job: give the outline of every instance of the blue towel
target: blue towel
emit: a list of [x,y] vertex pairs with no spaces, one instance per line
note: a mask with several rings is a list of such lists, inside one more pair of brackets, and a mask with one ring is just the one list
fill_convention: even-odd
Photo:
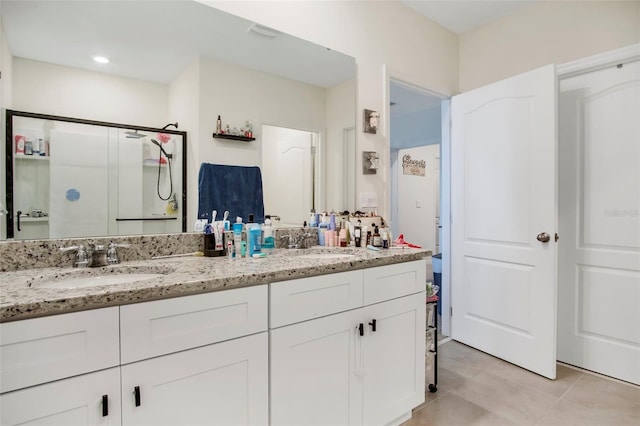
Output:
[[264,223],[264,208],[261,172],[259,167],[253,167],[222,165],[206,163],[201,163],[198,180],[199,192],[198,218],[211,220],[211,214],[213,210],[217,210],[217,220],[222,220],[222,215],[227,209],[230,213],[228,219],[233,224],[237,216],[242,217],[244,223],[247,223],[249,214],[254,214],[254,223]]

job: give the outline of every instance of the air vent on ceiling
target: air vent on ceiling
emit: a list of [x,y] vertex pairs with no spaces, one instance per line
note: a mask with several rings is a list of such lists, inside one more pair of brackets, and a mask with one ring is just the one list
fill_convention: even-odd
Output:
[[272,39],[278,36],[280,32],[271,28],[261,25],[257,23],[253,23],[249,28],[248,31],[263,37]]

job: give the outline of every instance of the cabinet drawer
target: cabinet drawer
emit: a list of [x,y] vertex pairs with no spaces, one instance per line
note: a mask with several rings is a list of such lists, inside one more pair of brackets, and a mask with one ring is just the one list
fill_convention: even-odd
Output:
[[226,340],[267,330],[268,291],[266,285],[228,290],[129,305],[120,307],[121,334],[121,360],[123,364]]
[[306,278],[278,282],[270,284],[270,328],[274,328],[356,308],[361,307],[363,302],[363,270],[357,270]]
[[59,315],[0,324],[0,389],[2,393],[38,384],[119,365],[119,349],[118,307],[107,308]]
[[414,261],[377,267],[364,270],[364,304],[366,305],[396,298],[415,293],[426,291],[426,260]]

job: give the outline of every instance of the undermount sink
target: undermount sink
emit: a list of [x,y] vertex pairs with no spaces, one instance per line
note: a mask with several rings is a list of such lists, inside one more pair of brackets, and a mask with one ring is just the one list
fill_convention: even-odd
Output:
[[46,275],[30,279],[27,283],[27,286],[35,288],[58,288],[62,289],[83,288],[110,285],[131,283],[143,281],[161,277],[173,271],[173,269],[159,266],[157,267],[108,267],[93,269],[82,269],[65,272]]
[[297,256],[297,258],[302,259],[334,259],[347,258],[354,257],[354,255],[352,254],[340,253],[316,253],[314,254],[308,254]]

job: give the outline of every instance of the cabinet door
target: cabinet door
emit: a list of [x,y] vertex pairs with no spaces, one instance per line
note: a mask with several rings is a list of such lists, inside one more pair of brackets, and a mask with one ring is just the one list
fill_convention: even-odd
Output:
[[[363,379],[363,425],[386,425],[404,414],[410,413],[413,408],[424,402],[425,392],[425,302],[426,294],[422,292],[417,294],[363,308],[361,320],[367,325],[365,335],[362,341],[364,346]],[[375,332],[373,325],[375,319]]]
[[258,334],[122,366],[123,424],[128,425],[180,426],[195,425],[267,425],[268,418],[268,334],[264,332]]
[[362,423],[362,388],[361,379],[356,375],[360,372],[362,355],[362,339],[357,330],[356,310],[333,315],[306,322],[296,324],[270,331],[271,344],[270,363],[271,369],[270,398],[271,426],[289,425],[357,425]]
[[121,424],[120,374],[118,367],[106,370],[100,371],[4,394],[0,396],[0,423],[4,426],[14,425],[63,426],[78,426],[85,425],[116,426]]

